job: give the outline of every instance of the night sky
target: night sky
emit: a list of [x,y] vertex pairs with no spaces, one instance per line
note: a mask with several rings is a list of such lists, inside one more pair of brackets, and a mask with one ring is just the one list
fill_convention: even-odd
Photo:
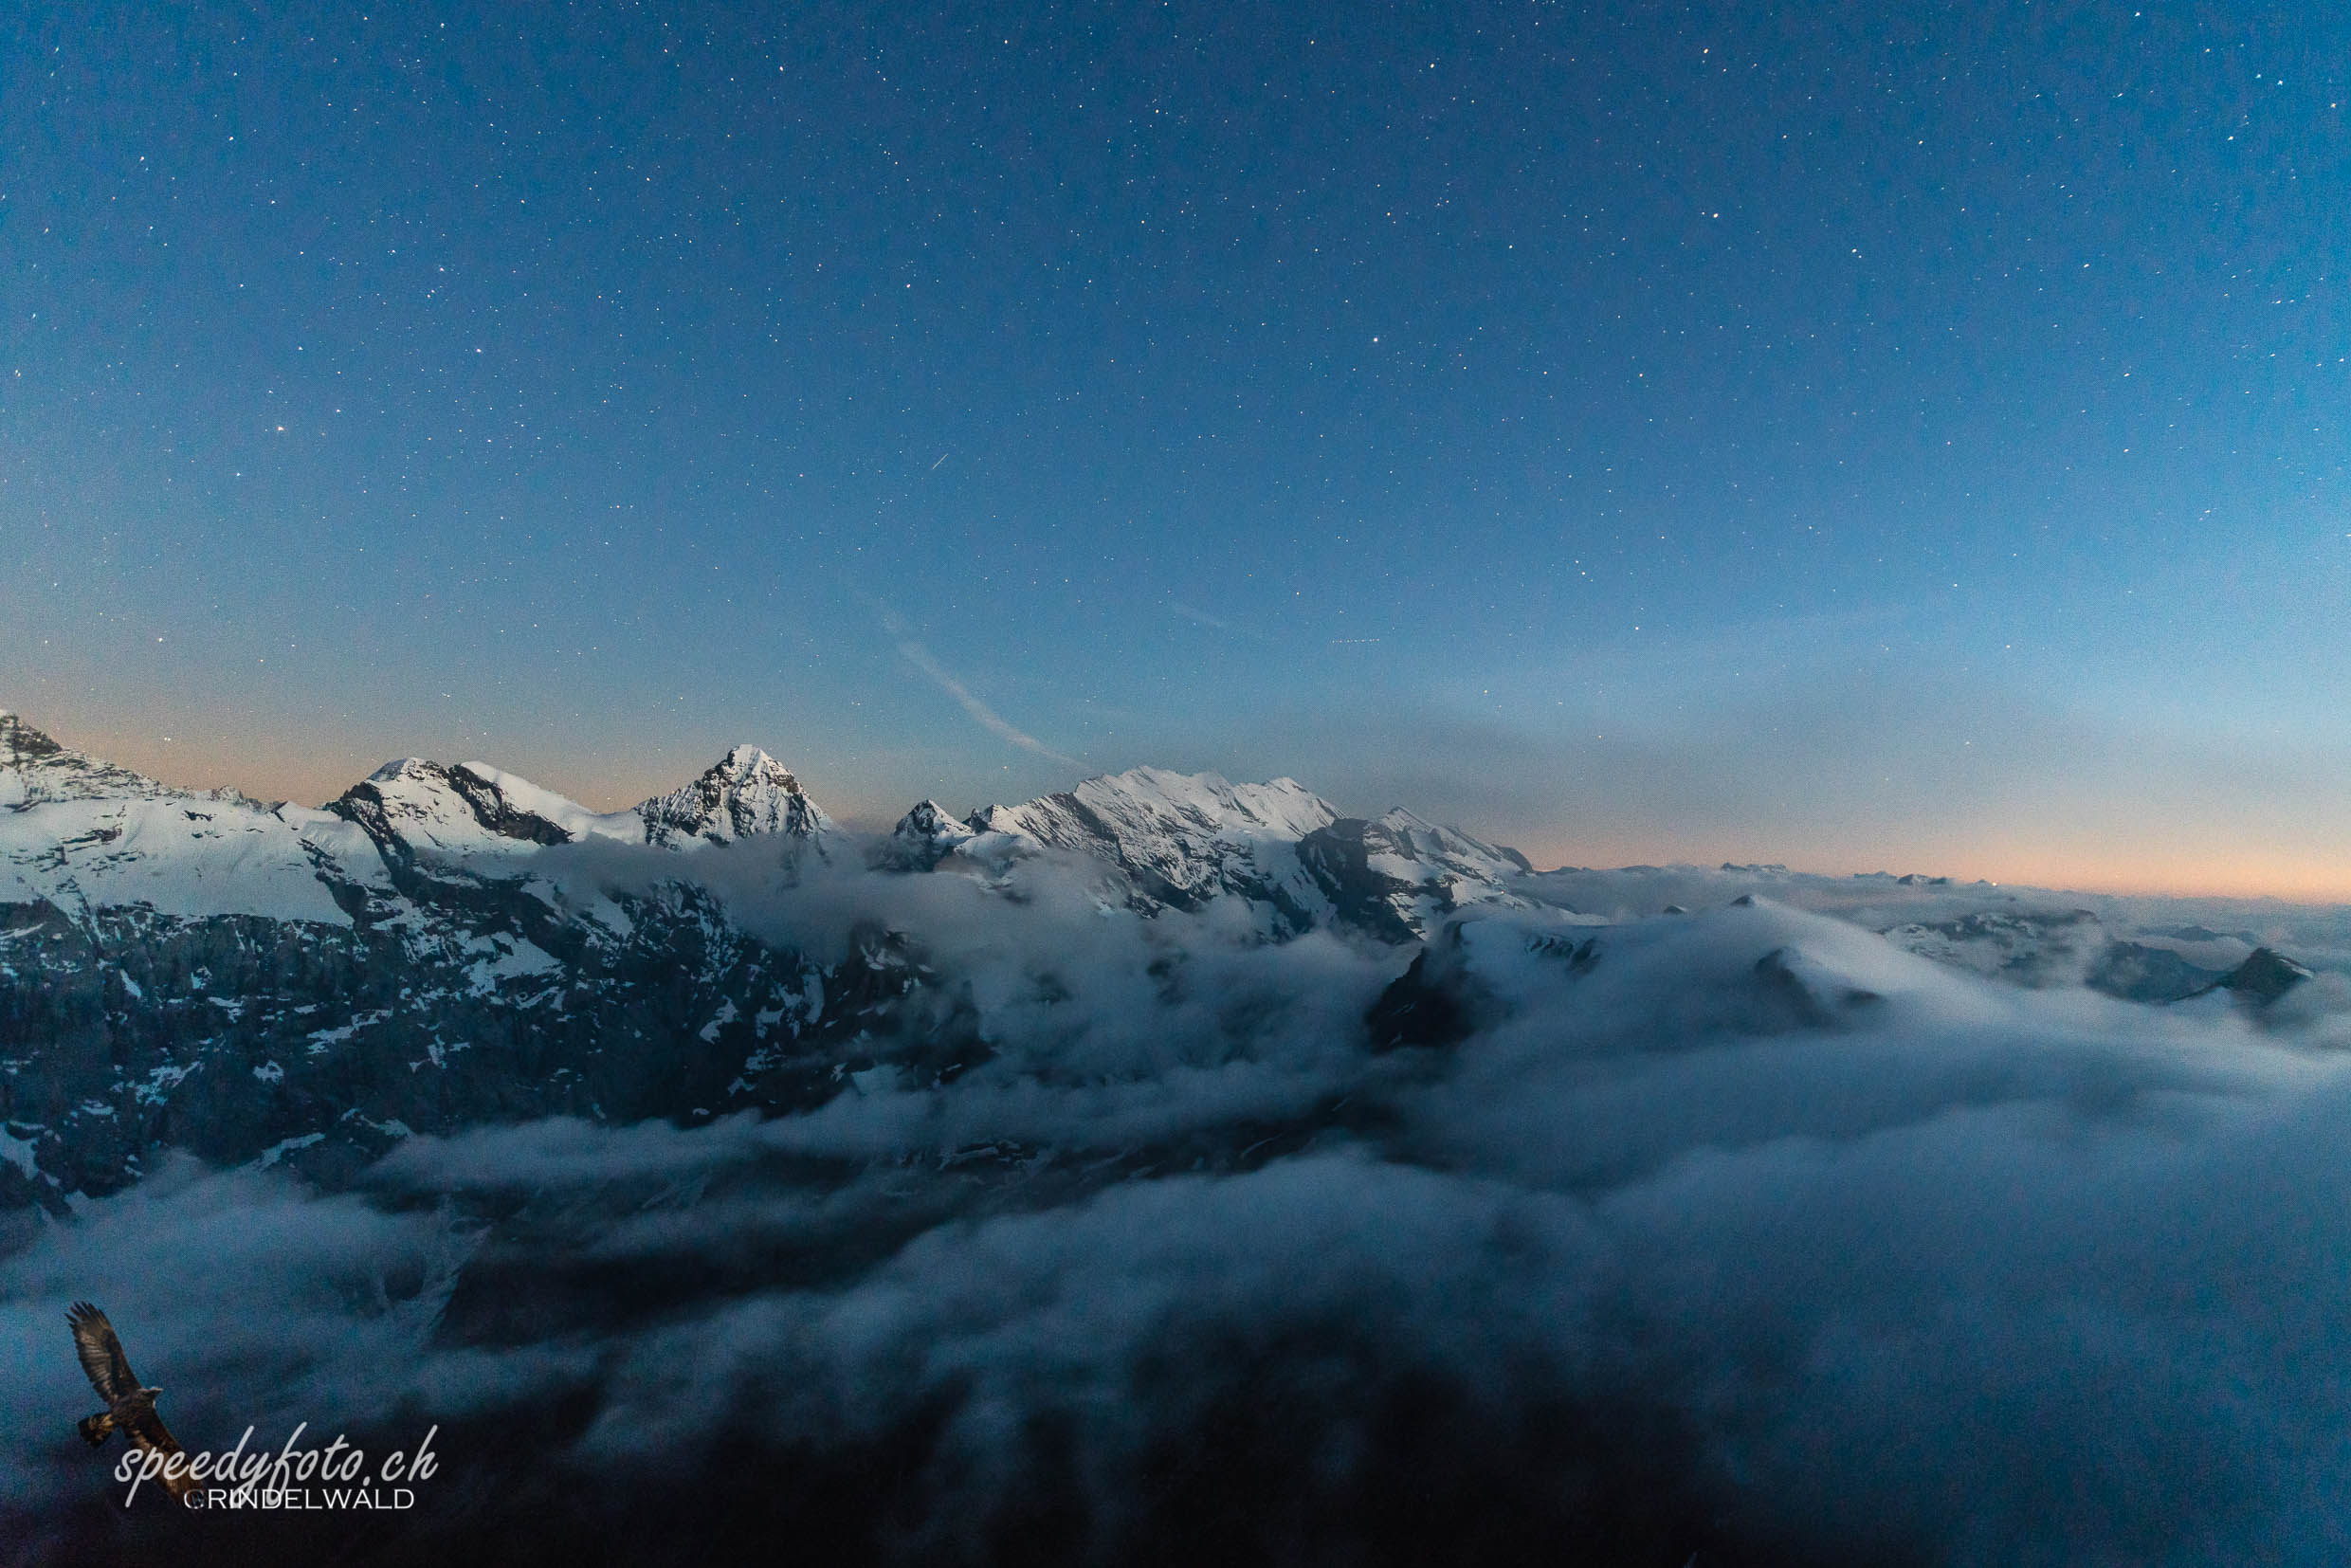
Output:
[[271,7],[35,3],[0,28],[0,702],[76,745],[176,781],[317,801],[394,755],[487,759],[602,807],[673,786],[745,738],[782,756],[835,814],[882,827],[924,794],[964,810],[1140,763],[1301,779],[1353,811],[1403,803],[1557,863],[1738,859],[2130,887],[2351,897],[2351,13],[2324,7],[1443,5]]

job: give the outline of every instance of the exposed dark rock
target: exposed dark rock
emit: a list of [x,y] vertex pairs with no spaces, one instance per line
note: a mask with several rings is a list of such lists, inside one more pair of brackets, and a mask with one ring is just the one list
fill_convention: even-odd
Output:
[[1470,1010],[1461,993],[1462,974],[1431,964],[1431,950],[1425,949],[1416,956],[1403,975],[1386,987],[1367,1013],[1365,1021],[1372,1049],[1379,1053],[1408,1048],[1444,1048],[1467,1038],[1474,1029]]
[[62,753],[64,748],[42,732],[24,722],[13,713],[0,712],[0,767],[16,767]]
[[1874,992],[1800,974],[1788,950],[1781,947],[1762,956],[1752,968],[1768,1015],[1765,1023],[1782,1028],[1832,1028],[1850,1022],[1853,1012],[1882,1003],[1883,997]]
[[2258,948],[2236,968],[2216,981],[2212,989],[2225,989],[2264,1008],[2312,976],[2312,971],[2267,947]]
[[[630,922],[625,937],[563,920],[518,890],[466,888],[438,909],[447,924],[422,939],[408,921],[344,927],[234,915],[181,921],[129,908],[72,919],[50,904],[6,907],[9,960],[0,987],[0,1112],[60,1191],[103,1194],[134,1180],[160,1147],[180,1147],[216,1164],[287,1158],[307,1174],[326,1172],[345,1146],[371,1158],[401,1136],[563,1113],[616,1122],[744,1108],[804,1108],[840,1090],[828,1074],[744,1071],[759,1056],[775,1065],[838,1042],[847,1026],[821,1015],[826,972],[734,929],[697,888],[622,900]],[[872,1023],[889,997],[856,979],[872,965],[854,957],[833,984]]]
[[1376,831],[1376,825],[1365,819],[1345,817],[1307,835],[1299,845],[1299,858],[1329,898],[1340,920],[1382,940],[1404,944],[1419,936],[1396,907],[1397,899],[1411,897],[1415,887],[1370,866],[1371,857],[1388,848],[1387,839]]
[[935,800],[925,799],[902,817],[888,839],[874,847],[871,862],[877,868],[925,873],[975,836],[972,828],[955,817]]

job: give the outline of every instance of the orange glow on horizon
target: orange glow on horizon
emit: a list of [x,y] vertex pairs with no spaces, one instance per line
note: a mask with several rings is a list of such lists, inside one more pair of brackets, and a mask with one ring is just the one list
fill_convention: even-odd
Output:
[[[1852,848],[1817,851],[1698,853],[1687,848],[1613,839],[1577,843],[1538,838],[1517,845],[1540,869],[1570,865],[1597,869],[1637,865],[1785,864],[1790,870],[1840,878],[1879,871],[1949,877],[1955,885],[1977,882],[2059,892],[2181,898],[2269,899],[2287,903],[2323,904],[2351,903],[2351,857],[2293,856],[2282,849],[2201,850],[2183,848],[2136,850],[2123,846],[2007,848],[1995,851],[1889,851],[1884,856],[1858,858]],[[1883,839],[1882,827],[1868,836]]]

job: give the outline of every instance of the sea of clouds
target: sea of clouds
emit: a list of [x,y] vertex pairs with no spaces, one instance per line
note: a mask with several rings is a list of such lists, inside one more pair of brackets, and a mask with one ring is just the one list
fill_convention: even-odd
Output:
[[[1916,957],[1833,910],[1711,902],[1715,873],[1613,873],[1613,924],[1554,909],[1491,911],[1434,939],[1420,975],[1456,1008],[1451,1043],[1381,1051],[1363,1019],[1412,956],[1321,935],[1267,946],[1231,908],[1147,919],[1102,904],[1087,870],[1046,860],[993,891],[966,879],[819,872],[787,894],[736,887],[729,898],[765,936],[828,953],[863,921],[907,932],[937,971],[968,985],[994,1055],[937,1084],[882,1069],[807,1116],[604,1129],[563,1120],[407,1140],[354,1191],[322,1194],[281,1171],[174,1164],[0,1257],[0,1561],[156,1550],[200,1559],[418,1561],[478,1554],[660,1560],[748,1548],[812,1562],[1909,1562],[1963,1564],[2341,1562],[2351,1542],[2351,1000],[2326,974],[2262,1014],[2223,994],[2154,1008],[2065,984],[2027,990]],[[392,1448],[438,1426],[442,1470],[402,1516],[203,1517],[121,1497],[71,1428],[94,1404],[70,1354],[63,1312],[82,1297],[106,1306],[184,1445],[274,1444],[295,1426]]]

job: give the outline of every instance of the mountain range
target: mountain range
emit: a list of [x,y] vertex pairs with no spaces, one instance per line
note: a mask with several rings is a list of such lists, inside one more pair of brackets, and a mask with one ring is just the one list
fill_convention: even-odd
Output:
[[[739,745],[687,785],[622,811],[599,812],[483,762],[392,761],[319,809],[177,788],[66,749],[15,716],[0,712],[0,1209],[57,1213],[136,1182],[175,1149],[215,1165],[283,1165],[327,1186],[347,1181],[409,1136],[563,1115],[611,1124],[807,1112],[877,1081],[920,1088],[987,1062],[1001,1037],[971,978],[889,917],[892,890],[922,884],[1017,903],[1048,879],[1074,880],[1105,920],[1202,921],[1230,943],[1285,944],[1310,936],[1392,956],[1394,981],[1361,1023],[1368,1048],[1442,1048],[1491,1005],[1480,973],[1498,941],[1577,975],[1599,962],[1622,925],[1679,918],[1684,899],[1720,893],[1822,903],[1822,884],[1770,866],[1537,872],[1522,855],[1401,811],[1354,818],[1287,777],[1252,785],[1143,767],[960,816],[926,799],[884,835],[843,830],[768,753]],[[2115,931],[2093,911],[2020,903],[2013,893],[1914,876],[1838,884],[1836,913],[1912,953],[2021,986],[2077,984],[2133,1001],[2267,1005],[2308,976],[2306,966],[2216,932]],[[1832,1024],[1859,986],[1813,988],[1802,954],[1770,953],[1745,979],[1772,1014]],[[778,926],[763,902],[793,888],[846,909],[821,942]]]
[[[861,921],[842,955],[817,957],[749,931],[700,862],[723,852],[734,885],[790,885],[819,870],[883,876],[962,874],[1012,897],[1023,863],[1081,864],[1104,906],[1148,915],[1228,901],[1267,941],[1330,927],[1367,940],[1407,942],[1467,904],[1512,902],[1524,859],[1400,811],[1356,821],[1286,778],[1257,786],[1142,768],[1015,806],[989,806],[958,819],[926,800],[879,842],[838,829],[787,768],[757,748],[740,745],[683,789],[601,814],[483,762],[392,761],[319,809],[176,788],[66,749],[12,714],[0,714],[0,1208],[67,1207],[135,1181],[165,1148],[217,1163],[284,1162],[321,1181],[346,1177],[410,1133],[560,1114],[617,1122],[809,1108],[884,1059],[948,1072],[987,1053],[974,1013],[897,931]],[[608,886],[592,872],[597,848],[619,856]]]

